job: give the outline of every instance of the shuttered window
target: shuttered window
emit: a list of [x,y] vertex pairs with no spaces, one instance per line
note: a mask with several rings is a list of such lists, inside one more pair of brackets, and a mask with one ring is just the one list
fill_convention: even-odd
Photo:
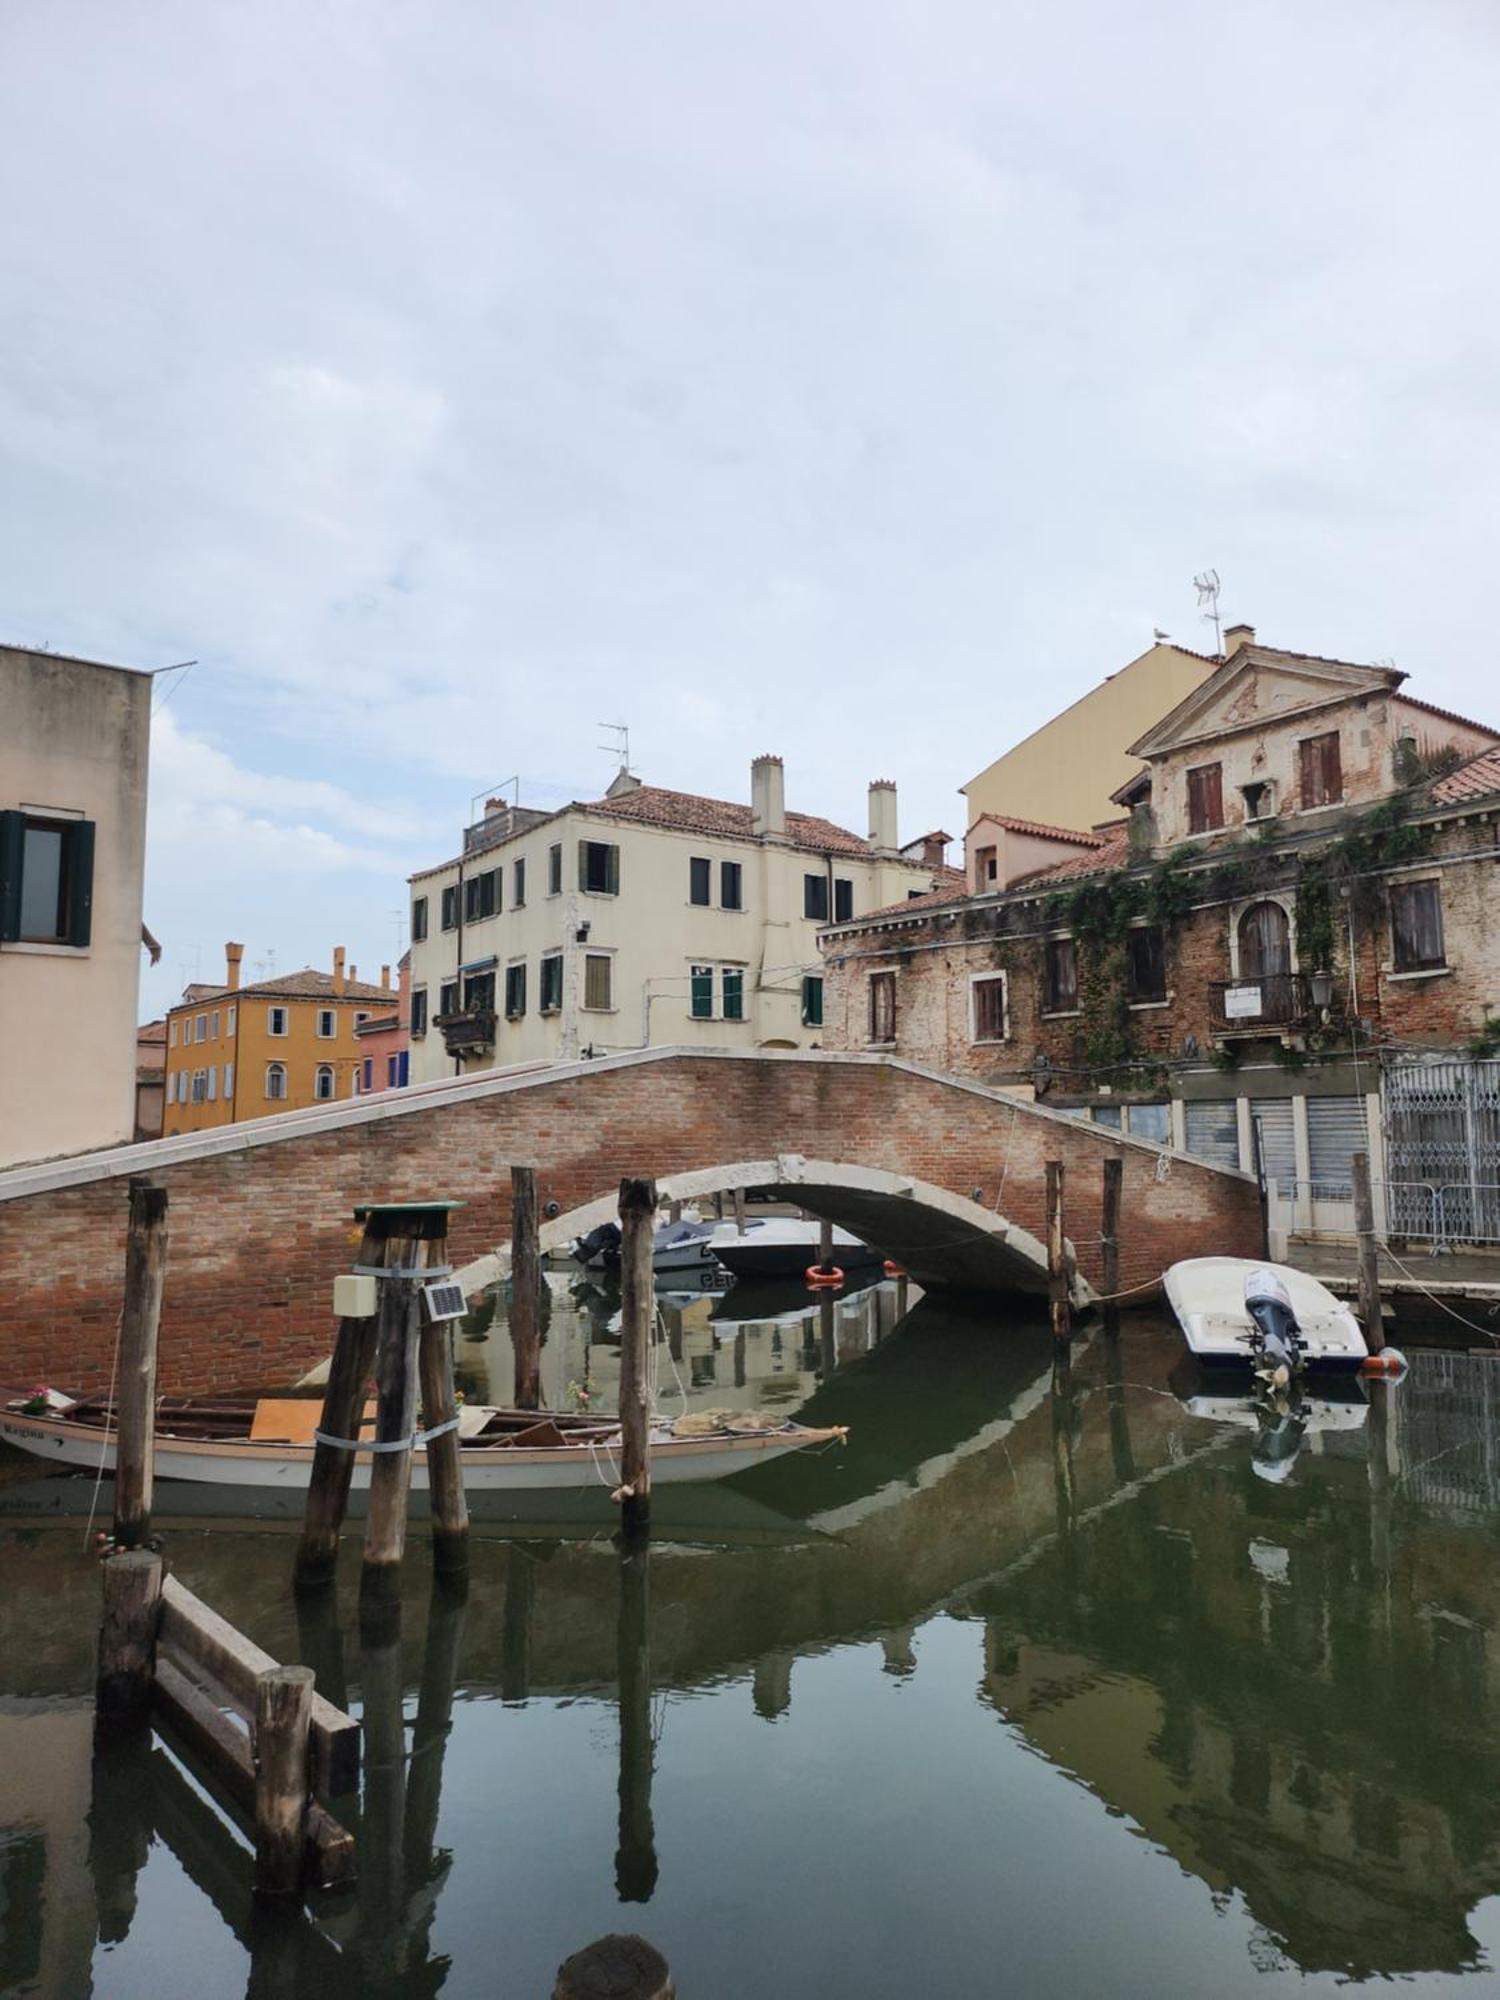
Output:
[[464,912],[466,924],[481,921],[497,915],[501,906],[500,870],[493,869],[470,878],[464,885]]
[[548,850],[548,895],[560,895],[562,888],[563,852],[562,843],[553,843]]
[[563,960],[561,954],[550,954],[541,958],[539,972],[539,1011],[544,1014],[554,1013],[560,1010],[562,1003],[563,973]]
[[1300,803],[1304,810],[1342,801],[1343,793],[1339,733],[1335,731],[1299,742]]
[[459,905],[459,891],[457,885],[450,885],[441,891],[441,927],[444,932],[457,928]]
[[1189,830],[1194,833],[1216,829],[1223,825],[1222,768],[1218,762],[1207,766],[1190,768],[1187,772]]
[[1045,954],[1044,1010],[1048,1012],[1071,1012],[1077,1010],[1078,998],[1076,945],[1072,937],[1048,939]]
[[619,891],[619,848],[613,844],[591,841],[579,841],[579,888],[586,893],[616,895]]
[[610,1011],[612,1007],[612,958],[604,954],[586,953],[584,960],[584,1007],[595,1011]]
[[853,917],[853,885],[850,879],[836,878],[834,884],[834,921],[839,924],[851,921]]
[[712,865],[709,858],[690,856],[690,903],[695,906],[708,906],[711,901],[711,885]]
[[1442,916],[1440,883],[1435,880],[1394,883],[1390,890],[1394,967],[1397,972],[1441,968],[1446,964]]
[[1267,1186],[1289,1194],[1296,1176],[1293,1102],[1289,1098],[1252,1103],[1251,1111],[1257,1139],[1260,1172]]
[[1185,1148],[1188,1153],[1211,1164],[1230,1167],[1239,1166],[1239,1151],[1236,1109],[1233,1101],[1223,1102],[1188,1102],[1185,1107]]
[[743,908],[742,866],[739,862],[721,862],[720,881],[720,902],[722,909],[738,911]]
[[896,1034],[896,1009],[895,972],[886,971],[872,974],[869,980],[869,1040],[874,1043],[894,1042]]
[[428,935],[428,900],[425,895],[414,899],[411,906],[411,921],[410,930],[412,943],[425,941]]
[[828,883],[826,875],[809,873],[804,875],[804,915],[806,919],[826,923],[828,916]]
[[972,1038],[976,1043],[1004,1041],[1006,1035],[1006,982],[1003,973],[974,980],[971,987],[972,1001]]
[[802,1025],[810,1027],[822,1027],[824,1018],[824,983],[821,976],[803,976],[802,985],[801,1017]]
[[508,1020],[515,1020],[525,1016],[526,1009],[527,965],[523,962],[507,966],[505,973],[505,1013]]
[[427,1027],[428,994],[426,988],[417,988],[412,991],[410,998],[410,1033],[414,1036],[420,1036],[425,1034]]
[[512,868],[513,887],[512,892],[512,909],[519,909],[525,907],[526,897],[526,861],[524,857],[518,857],[513,861]]
[[692,966],[690,980],[690,1012],[693,1019],[711,1019],[713,1012],[713,968],[709,966]]
[[739,1021],[744,1019],[744,975],[742,969],[725,967],[722,972],[721,981],[723,1019],[730,1021]]
[[1310,1098],[1307,1105],[1310,1171],[1315,1196],[1326,1198],[1347,1198],[1352,1192],[1350,1159],[1355,1151],[1368,1151],[1369,1141],[1364,1102],[1360,1097]]
[[1133,928],[1126,935],[1126,979],[1127,997],[1132,1003],[1163,1001],[1166,997],[1164,934],[1160,927],[1152,925]]
[[0,942],[25,941],[84,947],[90,943],[95,830],[92,820],[53,820],[17,811],[0,812]]

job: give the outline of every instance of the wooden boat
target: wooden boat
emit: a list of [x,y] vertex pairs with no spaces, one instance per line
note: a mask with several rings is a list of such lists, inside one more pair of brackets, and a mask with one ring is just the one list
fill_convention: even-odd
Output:
[[[308,1484],[322,1404],[314,1398],[245,1397],[159,1398],[156,1417],[155,1477],[245,1487],[298,1488]],[[458,1423],[465,1488],[477,1491],[530,1491],[619,1484],[620,1431],[616,1419],[560,1412],[520,1411],[465,1404]],[[720,1479],[802,1448],[843,1441],[845,1427],[812,1428],[751,1412],[711,1411],[655,1423],[650,1441],[653,1485]],[[47,1391],[48,1407],[27,1409],[43,1399],[36,1392],[0,1394],[0,1438],[56,1466],[114,1469],[113,1407],[105,1397],[69,1398]],[[373,1454],[357,1450],[351,1483],[357,1491],[368,1488]],[[420,1437],[412,1456],[412,1487],[425,1491],[428,1471]],[[373,1409],[370,1405],[360,1436],[373,1435]]]

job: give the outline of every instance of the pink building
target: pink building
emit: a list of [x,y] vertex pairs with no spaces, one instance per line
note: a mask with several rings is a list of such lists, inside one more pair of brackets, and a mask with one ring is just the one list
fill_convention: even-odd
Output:
[[378,1013],[358,1024],[354,1030],[358,1051],[351,1094],[358,1096],[407,1086],[409,1079],[410,981],[410,952],[406,952],[399,961],[395,1011]]

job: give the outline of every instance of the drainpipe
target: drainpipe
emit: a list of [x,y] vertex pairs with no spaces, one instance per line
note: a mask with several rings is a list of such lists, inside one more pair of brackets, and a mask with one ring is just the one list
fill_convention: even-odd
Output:
[[[464,931],[464,858],[461,853],[458,862],[458,871],[456,893],[455,972],[457,1011],[462,1012],[464,1004],[462,967]],[[453,1061],[455,1077],[463,1074],[462,1055],[454,1054]]]
[[578,1059],[579,1024],[578,1019],[578,971],[576,933],[578,926],[578,910],[576,889],[568,889],[564,903],[563,969],[563,988],[559,1048],[559,1060],[572,1062]]

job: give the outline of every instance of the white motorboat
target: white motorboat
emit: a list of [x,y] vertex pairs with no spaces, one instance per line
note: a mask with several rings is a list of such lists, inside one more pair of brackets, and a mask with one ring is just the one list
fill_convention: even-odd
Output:
[[[739,1278],[773,1278],[800,1277],[820,1259],[821,1223],[784,1217],[750,1219],[742,1232],[735,1221],[726,1221],[715,1226],[708,1241],[713,1255]],[[844,1229],[834,1228],[832,1234],[834,1266],[845,1271],[881,1262],[881,1254]]]
[[1357,1371],[1367,1358],[1367,1345],[1355,1315],[1318,1280],[1291,1267],[1229,1257],[1206,1257],[1177,1262],[1164,1273],[1163,1287],[1193,1355],[1207,1367],[1244,1367],[1281,1386],[1307,1369]]
[[[659,1273],[718,1269],[709,1243],[717,1224],[684,1217],[676,1222],[665,1222],[655,1229],[653,1243],[653,1269]],[[620,1255],[620,1230],[614,1222],[608,1222],[576,1240],[570,1249],[574,1260],[590,1270],[612,1270],[618,1267]]]

